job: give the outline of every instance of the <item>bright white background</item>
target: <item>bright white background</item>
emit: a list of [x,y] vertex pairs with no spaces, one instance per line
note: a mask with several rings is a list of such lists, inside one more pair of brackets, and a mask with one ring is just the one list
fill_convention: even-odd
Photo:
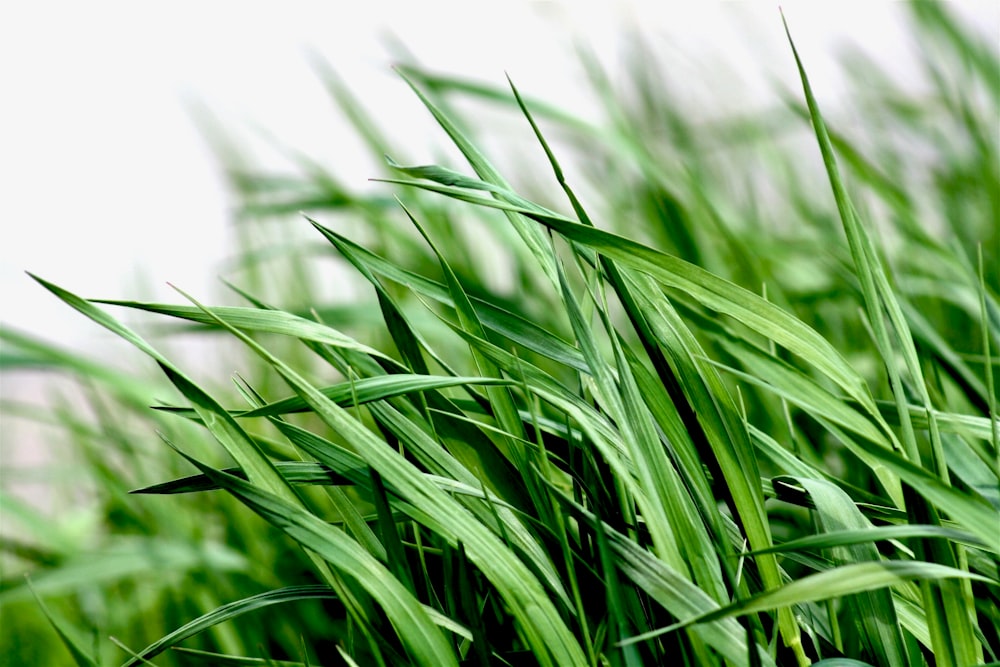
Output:
[[[404,152],[429,162],[434,156],[424,148],[442,140],[403,83],[393,76],[382,35],[392,33],[430,68],[500,82],[507,70],[523,92],[572,107],[581,103],[581,77],[570,53],[573,35],[590,42],[606,62],[613,62],[621,26],[640,26],[676,65],[673,81],[709,62],[725,62],[740,83],[737,104],[764,103],[771,75],[796,87],[794,64],[783,35],[777,2],[492,2],[446,2],[431,0],[356,2],[257,2],[211,1],[159,3],[91,0],[84,2],[10,2],[0,10],[0,322],[81,349],[103,338],[100,330],[33,283],[23,272],[29,270],[85,296],[115,298],[143,296],[176,302],[167,280],[206,300],[218,293],[214,275],[230,237],[227,199],[221,174],[185,108],[186,101],[198,100],[228,124],[241,128],[252,122],[330,165],[349,182],[362,186],[374,171],[307,64],[307,47],[323,54],[392,134],[412,143]],[[783,7],[822,103],[843,104],[843,89],[834,58],[838,46],[854,41],[904,78],[910,76],[911,52],[900,5],[892,2],[827,2],[786,0]],[[1000,38],[1000,1],[954,3],[954,7],[986,34]],[[719,101],[733,103],[734,89],[719,88]],[[703,94],[707,83],[697,73],[690,82]]]

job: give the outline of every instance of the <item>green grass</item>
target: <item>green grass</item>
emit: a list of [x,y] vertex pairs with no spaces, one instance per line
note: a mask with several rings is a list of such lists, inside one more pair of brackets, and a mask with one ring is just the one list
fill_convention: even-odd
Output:
[[[233,138],[212,134],[240,202],[238,258],[227,274],[231,305],[208,306],[179,290],[176,305],[86,298],[35,276],[41,287],[150,357],[150,369],[118,369],[11,330],[3,330],[3,372],[39,367],[76,379],[79,389],[42,407],[10,400],[5,414],[56,428],[58,457],[40,471],[65,512],[44,516],[5,485],[1,652],[11,664],[456,665],[969,665],[1000,660],[1000,442],[995,375],[1000,344],[1000,136],[1000,58],[935,3],[914,3],[910,10],[931,89],[920,97],[905,93],[862,58],[850,61],[860,91],[850,100],[865,126],[848,130],[822,114],[797,53],[801,90],[765,114],[701,121],[673,104],[674,93],[637,68],[632,79],[615,82],[585,50],[580,56],[608,121],[597,127],[508,87],[461,81],[408,64],[397,68],[467,164],[404,166],[390,157],[374,191],[352,192],[314,159],[296,156],[297,174],[264,174],[240,158]],[[516,117],[536,151],[503,171],[479,147],[491,131],[476,120],[476,104]],[[323,81],[376,156],[395,149],[333,72],[320,66]],[[231,382],[166,350],[206,339],[239,370]],[[355,303],[324,298],[332,261],[364,291]]]

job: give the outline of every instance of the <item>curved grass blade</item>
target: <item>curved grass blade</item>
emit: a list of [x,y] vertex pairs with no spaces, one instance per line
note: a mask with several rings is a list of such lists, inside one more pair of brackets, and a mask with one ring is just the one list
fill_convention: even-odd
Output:
[[[209,307],[213,315],[238,329],[248,331],[279,334],[363,353],[378,358],[391,359],[384,354],[368,346],[361,344],[342,333],[323,324],[282,311],[243,307],[225,307]],[[209,325],[215,325],[215,320],[204,312],[195,307],[119,300],[95,300],[91,302],[136,309]]]
[[180,454],[214,482],[307,549],[317,554],[337,570],[346,575],[363,588],[379,603],[396,630],[411,659],[416,663],[428,667],[457,667],[458,663],[450,645],[418,601],[386,568],[358,543],[341,530],[321,520],[304,509],[237,477],[216,470],[177,450]]
[[644,641],[692,625],[731,617],[752,612],[769,610],[875,590],[896,585],[908,581],[951,579],[966,579],[996,586],[1000,583],[990,578],[934,563],[915,561],[891,561],[876,563],[856,563],[842,566],[792,581],[779,589],[771,590],[702,616],[690,619],[647,633],[629,638],[628,643]]
[[218,320],[259,356],[273,366],[297,393],[305,399],[324,422],[355,447],[357,453],[407,500],[424,513],[421,518],[428,528],[453,544],[464,542],[470,558],[493,584],[518,621],[518,629],[543,666],[575,667],[585,662],[583,651],[534,575],[489,529],[480,523],[463,507],[423,477],[416,468],[343,409],[331,401],[294,371],[241,332]]
[[100,381],[117,395],[134,404],[147,405],[152,398],[149,383],[129,375],[117,369],[85,357],[75,352],[63,349],[24,332],[20,332],[5,323],[0,332],[0,371],[20,369],[40,369],[67,370],[87,379]]
[[[202,423],[235,460],[253,484],[297,507],[302,507],[301,501],[295,490],[280,476],[271,460],[219,403],[138,335],[90,302],[36,276],[28,274],[63,301],[89,318],[124,339],[155,360],[174,385],[192,404]],[[364,610],[354,602],[354,598],[336,578],[323,560],[310,553],[309,557],[324,580],[335,588],[348,605],[349,613],[356,619],[365,617]],[[372,648],[377,660],[381,663],[381,657],[373,638],[366,634],[366,625],[360,624],[361,631]]]
[[964,531],[937,525],[925,524],[919,525],[908,524],[904,525],[872,526],[866,528],[829,531],[787,541],[757,552],[748,552],[748,554],[766,552],[779,553],[817,549],[826,549],[842,546],[920,538],[944,539],[962,543],[974,547],[983,547],[982,543],[972,535]]
[[[509,186],[496,169],[465,135],[454,121],[432,102],[402,70],[397,70],[402,77],[449,136],[468,161],[482,181],[492,185],[509,190]],[[555,258],[548,239],[542,231],[522,218],[512,211],[504,211],[512,226],[523,240],[551,283],[556,286]]]
[[[877,658],[879,663],[904,667],[910,664],[896,611],[889,590],[868,590],[849,596],[843,601],[849,610],[846,615],[848,621],[857,625],[864,644]],[[847,494],[837,486],[824,480],[790,478],[796,483],[802,486],[813,500],[823,532],[871,528],[871,524],[861,513]],[[830,551],[834,562],[838,564],[873,562],[880,562],[880,553],[871,541],[848,545],[831,547]]]
[[[699,617],[716,611],[721,608],[706,592],[627,536],[622,534],[609,525],[602,522],[603,532],[607,537],[617,568],[635,584],[676,618]],[[693,631],[701,636],[704,642],[733,664],[747,664],[749,658],[748,653],[747,632],[731,617],[702,626],[695,626]],[[567,496],[561,490],[553,488],[554,496],[574,515],[583,521],[596,527],[599,520],[594,514]],[[755,647],[761,664],[771,667],[776,663],[763,647]]]
[[626,266],[634,268],[652,277],[658,282],[685,292],[707,308],[728,315],[807,361],[834,381],[853,398],[876,415],[873,399],[863,379],[831,344],[817,332],[797,318],[756,294],[690,263],[621,236],[579,223],[552,212],[545,212],[471,194],[464,189],[406,180],[386,180],[390,182],[437,192],[459,200],[487,207],[517,212],[534,220],[570,239]]
[[238,656],[181,647],[173,647],[173,651],[190,661],[195,661],[190,664],[203,664],[215,667],[310,667],[309,663],[285,660],[277,660],[269,658],[259,658]]
[[38,604],[44,615],[58,635],[63,644],[69,652],[78,667],[99,667],[98,662],[87,652],[81,647],[80,642],[73,631],[67,625],[65,621],[52,613],[34,590],[30,580],[26,578],[26,585]]
[[[276,467],[281,475],[292,485],[352,485],[351,479],[340,474],[331,467],[311,462],[283,461],[276,463]],[[200,492],[220,489],[217,485],[204,475],[192,475],[129,491],[133,494],[180,494]],[[247,475],[239,468],[228,468],[221,471],[245,480]],[[364,462],[359,458],[354,474],[363,474]]]
[[330,587],[319,585],[294,586],[268,591],[223,605],[189,622],[141,650],[133,659],[126,663],[123,667],[131,667],[142,664],[183,641],[219,624],[257,610],[273,605],[312,599],[338,599],[336,594]]
[[263,453],[252,439],[248,437],[222,407],[137,334],[89,302],[57,286],[29,273],[31,277],[63,301],[89,318],[132,344],[156,361],[169,378],[187,399],[192,401],[199,416],[247,474],[251,481],[275,493],[295,496],[277,472],[272,462]]
[[[469,296],[470,304],[483,326],[545,357],[579,371],[586,372],[586,365],[578,350],[559,337],[535,323],[509,311],[474,296]],[[405,270],[310,219],[311,223],[323,234],[332,245],[354,265],[408,287],[415,293],[454,308],[454,302],[447,286]]]
[[[907,321],[889,283],[887,273],[868,234],[861,224],[841,178],[830,139],[803,65],[785,22],[785,29],[798,70],[813,127],[855,266],[855,274],[861,284],[870,325],[887,374],[900,419],[902,445],[910,461],[918,465],[926,458],[925,466],[948,484],[949,475],[940,440],[935,431],[931,431],[929,455],[922,455],[907,408],[907,389],[913,393],[928,412],[932,406],[920,362]],[[972,664],[983,661],[982,647],[975,636],[972,591],[968,583],[946,580],[921,580],[921,588],[937,661],[944,666]],[[918,556],[949,565],[963,565],[962,548],[938,541],[916,544]],[[912,521],[938,521],[937,513],[919,495],[910,494],[906,509]],[[896,364],[898,354],[908,375],[905,390],[904,380]],[[896,336],[891,338],[888,324]]]
[[[342,407],[349,407],[392,398],[418,392],[470,385],[509,385],[512,381],[499,378],[486,378],[478,376],[435,376],[400,373],[363,378],[326,387],[319,389],[325,396]],[[231,410],[230,414],[236,418],[249,418],[279,416],[291,413],[307,412],[310,408],[300,396],[292,396],[248,410]],[[190,416],[191,410],[169,406],[157,406],[161,410]]]

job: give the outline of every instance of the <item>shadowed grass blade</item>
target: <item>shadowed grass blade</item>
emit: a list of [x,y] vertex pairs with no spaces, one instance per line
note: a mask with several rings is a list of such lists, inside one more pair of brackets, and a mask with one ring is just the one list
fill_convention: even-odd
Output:
[[424,512],[423,520],[431,530],[454,544],[460,541],[465,544],[470,558],[497,589],[519,623],[518,631],[532,648],[542,665],[576,666],[584,662],[582,650],[537,580],[518,558],[466,510],[423,477],[418,470],[361,424],[286,365],[236,329],[226,325],[234,336],[238,337],[254,352],[273,366],[297,393],[305,399],[324,422],[354,446],[357,453],[407,500]]
[[216,484],[230,493],[265,519],[281,529],[302,546],[317,554],[337,570],[345,574],[362,587],[378,602],[394,626],[411,659],[417,664],[433,667],[457,666],[457,661],[449,644],[420,604],[384,566],[342,531],[330,525],[308,512],[248,482],[209,467],[181,452],[183,456]]

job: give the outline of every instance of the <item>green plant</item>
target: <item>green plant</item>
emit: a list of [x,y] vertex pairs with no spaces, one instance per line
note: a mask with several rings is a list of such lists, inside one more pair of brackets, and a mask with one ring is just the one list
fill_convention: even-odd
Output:
[[[100,636],[90,646],[82,629],[115,630],[127,664],[192,664],[351,664],[492,665],[804,664],[847,657],[878,665],[968,665],[999,658],[1000,450],[993,372],[1000,335],[998,236],[997,58],[933,3],[915,3],[916,27],[941,50],[924,63],[939,88],[919,105],[893,89],[863,103],[894,126],[865,147],[826,127],[799,62],[804,98],[771,116],[696,124],[647,79],[636,75],[634,107],[624,106],[593,58],[582,55],[612,122],[600,129],[512,92],[401,67],[400,71],[473,170],[386,163],[401,202],[349,192],[311,160],[293,180],[254,173],[225,151],[242,202],[245,237],[235,292],[249,305],[208,307],[185,295],[186,305],[87,300],[37,277],[44,288],[154,359],[175,395],[149,414],[150,385],[6,330],[5,368],[35,363],[75,372],[92,384],[93,422],[68,405],[53,416],[71,435],[108,521],[89,554],[51,522],[28,541],[6,541],[7,552],[31,564],[33,586],[78,664],[102,663],[114,649]],[[511,107],[524,117],[566,202],[566,214],[521,195],[488,160],[448,102],[455,93]],[[235,396],[194,377],[105,310],[109,304],[184,321],[167,335],[224,334],[252,353],[241,361]],[[308,263],[338,254],[374,292],[377,304],[322,306]],[[797,117],[811,123],[833,199],[810,178],[802,154],[779,147],[773,129]],[[558,131],[588,146],[584,189],[570,188],[549,135]],[[332,92],[378,155],[392,150],[331,72],[322,72]],[[731,163],[749,155],[782,187],[774,201],[754,198],[759,182],[748,178],[743,198]],[[299,209],[323,244],[275,245]],[[951,58],[966,90],[984,92],[987,105],[953,95],[941,63]],[[500,289],[481,268],[496,245],[514,285]],[[29,586],[5,577],[0,604],[33,605]],[[361,227],[362,245],[319,220],[335,215]],[[933,158],[914,166],[909,145],[916,136]],[[40,523],[5,493],[5,510]],[[5,649],[32,655],[9,637]],[[540,176],[517,173],[526,188]],[[40,631],[24,620],[19,634]]]

